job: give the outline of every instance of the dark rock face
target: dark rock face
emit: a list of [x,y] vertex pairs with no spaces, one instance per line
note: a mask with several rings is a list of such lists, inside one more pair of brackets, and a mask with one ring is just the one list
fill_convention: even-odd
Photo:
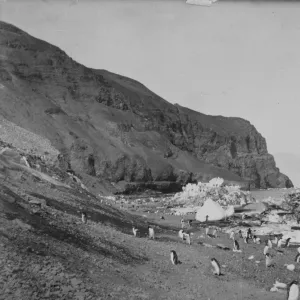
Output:
[[[1,103],[0,112],[4,117],[29,130],[48,138],[62,154],[59,160],[60,167],[72,169],[78,174],[84,174],[114,183],[125,182],[121,190],[127,192],[145,188],[169,191],[175,191],[188,182],[205,181],[217,176],[222,177],[228,181],[258,188],[277,187],[291,187],[292,183],[288,177],[279,172],[272,155],[268,154],[266,141],[250,122],[239,118],[232,118],[205,115],[177,105],[173,105],[158,96],[136,81],[104,70],[89,69],[75,62],[60,49],[33,37],[11,25],[0,22],[0,79],[5,88],[0,89]],[[19,108],[16,113],[15,106]]]

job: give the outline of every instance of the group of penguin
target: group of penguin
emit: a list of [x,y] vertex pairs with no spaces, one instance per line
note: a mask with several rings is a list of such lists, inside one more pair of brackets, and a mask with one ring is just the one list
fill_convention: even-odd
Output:
[[[149,238],[154,240],[155,239],[155,235],[154,228],[152,226],[148,225],[148,228]],[[136,237],[140,237],[140,233],[139,229],[134,226],[132,227],[133,235]]]
[[[154,240],[155,238],[154,228],[153,227],[149,225],[148,227],[149,237],[149,238]],[[82,211],[81,216],[82,223],[86,224],[87,222],[87,213]],[[137,229],[134,225],[132,228],[133,234],[135,237],[140,236],[140,232],[139,229]]]
[[[269,249],[273,247],[274,243],[278,248],[285,248],[289,247],[290,243],[290,238],[283,240],[283,236],[282,234],[276,235],[272,243],[270,235],[265,244],[264,253],[266,260],[266,268],[274,266],[272,258],[269,253]],[[296,279],[287,286],[287,300],[299,300],[299,283]],[[240,229],[239,232],[239,237],[243,239],[244,243],[248,244],[251,239],[255,244],[261,244],[260,238],[253,234],[251,228],[249,228],[244,235]],[[218,276],[222,275],[221,272],[221,268],[220,264],[216,258],[211,258],[211,264],[213,268],[213,273]],[[233,241],[233,252],[241,252],[240,247],[238,242],[235,238],[235,233],[231,231],[230,237]],[[178,259],[177,253],[171,249],[170,256],[172,264],[176,265],[181,263]],[[182,229],[179,232],[179,236],[184,240],[188,240],[187,244],[190,244],[190,233],[188,233]],[[212,235],[209,232],[210,227],[206,226],[205,233],[207,237],[217,237],[217,229],[215,228]],[[300,261],[300,249],[299,247],[295,260],[298,264]],[[183,222],[180,223],[183,225]]]
[[[188,231],[184,230],[185,224],[186,226],[184,219],[181,219],[181,225],[182,229],[178,231],[178,236],[188,244],[190,245],[191,243],[191,235],[193,235],[193,233],[189,233]],[[213,273],[216,275],[220,276],[221,274],[221,268],[220,264],[216,258],[212,258],[211,260],[211,264],[213,268]],[[175,250],[171,250],[170,253],[170,257],[172,264],[176,265],[181,263],[178,259],[178,258],[177,254]],[[212,238],[216,238],[217,236],[217,230],[215,227],[212,234],[209,233],[209,231],[210,227],[206,227],[205,232],[206,236]],[[191,227],[191,225],[192,221],[190,220],[189,219],[187,228]],[[207,222],[207,217],[206,220]]]
[[[266,268],[270,267],[274,265],[272,258],[269,251],[273,246],[274,243],[278,248],[285,248],[289,247],[291,238],[287,238],[284,242],[282,233],[274,237],[272,242],[271,236],[265,241],[265,245],[263,253],[264,253],[266,260]],[[287,286],[287,300],[299,300],[299,283],[296,279]],[[261,244],[260,238],[252,234],[250,227],[244,236],[240,229],[239,234],[240,238],[243,238],[244,242],[247,243],[251,238],[255,244]],[[233,251],[240,251],[239,244],[235,238],[235,233],[231,231],[230,237],[234,242]],[[298,249],[298,253],[296,256],[295,260],[297,263],[300,262],[300,249]]]
[[[286,239],[285,243],[283,243],[283,239],[282,235],[276,235],[272,243],[271,236],[265,242],[264,254],[266,259],[266,267],[270,267],[273,266],[273,261],[269,253],[269,249],[273,247],[273,243],[277,245],[277,248],[289,247],[290,243],[290,238]],[[299,283],[296,279],[287,286],[287,300],[299,300]],[[260,244],[261,242],[260,238],[252,234],[251,228],[249,228],[244,236],[241,230],[239,230],[239,237],[243,239],[244,243],[248,243],[251,239],[255,244]],[[181,239],[186,241],[190,246],[191,242],[191,237],[192,233],[190,233],[184,230],[185,222],[182,218],[181,223],[181,229],[178,234]],[[213,268],[213,273],[218,276],[222,275],[221,272],[221,268],[220,264],[216,258],[211,258],[211,264]],[[233,241],[233,252],[241,252],[240,247],[238,242],[235,238],[235,234],[233,230],[230,234],[230,237]],[[170,250],[170,258],[173,265],[176,265],[181,263],[175,250]],[[211,235],[209,232],[210,227],[206,226],[205,233],[207,237],[217,237],[217,230],[216,227]],[[148,230],[149,238],[155,240],[155,235],[154,228],[148,224]],[[140,236],[140,230],[134,226],[132,228],[133,235],[136,237]],[[87,222],[87,216],[86,212],[82,212],[82,221],[85,225]],[[296,256],[295,260],[298,264],[300,261],[300,252],[298,248],[298,253]],[[191,227],[191,219],[188,223],[188,227]]]

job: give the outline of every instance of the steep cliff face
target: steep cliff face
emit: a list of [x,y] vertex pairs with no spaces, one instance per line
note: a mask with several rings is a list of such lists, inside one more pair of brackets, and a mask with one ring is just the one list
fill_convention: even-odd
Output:
[[276,168],[274,159],[267,151],[266,141],[248,121],[238,118],[227,118],[220,116],[208,116],[177,105],[173,105],[158,96],[136,81],[104,70],[96,70],[87,68],[74,61],[61,50],[43,41],[36,39],[12,25],[0,22],[0,82],[2,86],[0,90],[0,114],[8,120],[49,140],[60,153],[58,164],[66,169],[72,169],[91,178],[112,182],[116,191],[143,188],[155,188],[166,191],[179,189],[181,185],[198,180],[206,181],[215,176],[220,176],[231,182],[237,182],[259,188],[292,186],[291,181]]

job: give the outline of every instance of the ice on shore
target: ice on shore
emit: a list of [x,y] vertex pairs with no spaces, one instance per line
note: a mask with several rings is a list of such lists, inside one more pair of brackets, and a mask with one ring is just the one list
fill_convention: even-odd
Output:
[[233,186],[223,185],[224,181],[222,178],[213,178],[209,183],[205,183],[199,182],[196,184],[188,184],[184,187],[180,193],[176,193],[173,199],[174,203],[182,204],[200,206],[204,204],[207,199],[211,199],[216,202],[222,206],[228,206],[233,205],[237,206],[242,205],[256,201],[252,198],[250,192],[245,191],[241,191],[239,186]]
[[216,202],[211,199],[207,199],[203,206],[199,208],[198,209],[196,214],[195,219],[201,222],[207,221],[206,220],[206,216],[208,216],[208,220],[211,221],[217,221],[222,220],[233,215],[234,213],[234,208],[232,207],[227,210],[225,210]]

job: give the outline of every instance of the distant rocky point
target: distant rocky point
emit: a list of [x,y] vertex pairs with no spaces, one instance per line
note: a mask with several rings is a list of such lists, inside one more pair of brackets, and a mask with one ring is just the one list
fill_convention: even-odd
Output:
[[[88,68],[76,62],[60,49],[44,41],[35,38],[14,26],[0,21],[0,101],[0,112],[2,125],[14,127],[8,136],[2,132],[0,136],[1,142],[18,143],[34,140],[36,150],[47,156],[57,152],[56,165],[63,170],[75,172],[91,191],[98,193],[105,189],[114,193],[130,193],[145,189],[152,189],[167,192],[178,191],[187,183],[200,181],[206,182],[215,177],[223,177],[227,182],[253,188],[293,187],[291,180],[277,169],[273,156],[268,153],[266,141],[250,122],[240,118],[206,115],[178,105],[173,105],[152,92],[139,82],[107,71]],[[28,132],[35,133],[29,136]],[[0,131],[5,129],[1,126]]]

